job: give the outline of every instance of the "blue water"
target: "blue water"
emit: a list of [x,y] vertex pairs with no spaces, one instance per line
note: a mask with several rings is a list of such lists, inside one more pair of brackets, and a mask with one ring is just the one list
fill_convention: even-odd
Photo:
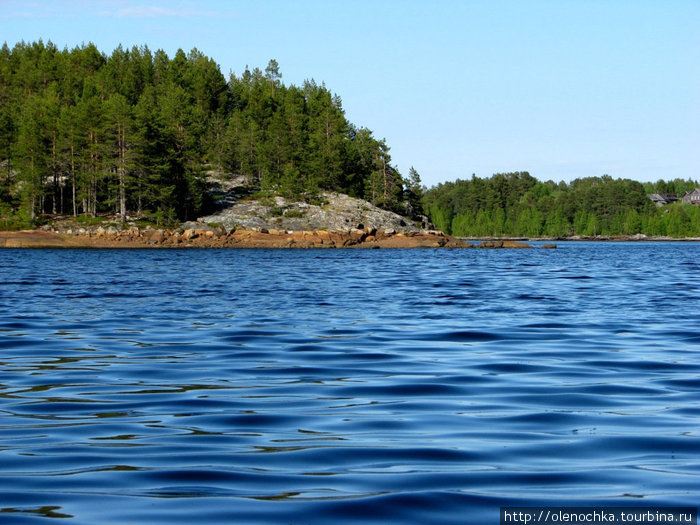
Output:
[[700,496],[700,243],[562,243],[557,250],[299,250],[0,250],[0,523],[122,524],[127,523],[498,523],[500,505],[696,506]]

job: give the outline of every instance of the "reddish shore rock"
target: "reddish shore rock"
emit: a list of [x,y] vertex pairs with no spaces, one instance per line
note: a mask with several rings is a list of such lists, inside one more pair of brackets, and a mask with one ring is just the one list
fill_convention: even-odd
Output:
[[493,241],[484,241],[477,245],[478,248],[488,248],[492,249],[507,248],[512,249],[529,248],[533,248],[529,244],[517,241],[505,240],[495,240]]
[[[86,231],[75,234],[42,231],[0,232],[0,247],[13,248],[46,248],[50,247],[79,248],[169,248],[180,247],[209,248],[328,248],[369,249],[452,248],[474,248],[473,244],[437,231],[426,231],[419,233],[393,233],[371,229],[353,229],[344,232],[330,231],[239,230],[227,234],[224,230],[211,229],[189,230],[140,230],[131,229],[116,233],[105,231]],[[528,248],[532,246],[519,241],[483,241],[478,246],[482,248]]]
[[166,237],[163,231],[157,230],[155,232],[150,235],[149,240],[148,239],[149,244],[155,245],[163,243]]
[[11,248],[42,248],[65,247],[67,246],[62,237],[56,234],[48,232],[36,231],[30,231],[6,232],[0,232],[0,247]]

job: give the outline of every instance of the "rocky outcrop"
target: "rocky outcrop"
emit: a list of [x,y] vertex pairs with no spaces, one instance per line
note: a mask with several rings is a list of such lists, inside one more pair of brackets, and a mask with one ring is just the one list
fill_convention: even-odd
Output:
[[495,249],[506,248],[515,249],[528,248],[532,248],[532,246],[526,243],[518,241],[508,240],[493,240],[489,241],[484,241],[477,245],[478,248],[488,248]]
[[21,231],[17,232],[0,232],[0,247],[9,248],[46,248],[67,247],[66,242],[61,236],[54,233],[38,231]]
[[352,229],[363,229],[367,228],[379,231],[389,231],[405,233],[420,233],[422,228],[401,215],[376,207],[367,201],[332,192],[325,192],[311,202],[291,201],[279,196],[262,199],[240,199],[211,215],[200,218],[197,222],[207,224],[218,224],[228,229],[235,228],[258,230],[309,231],[324,230],[338,232],[346,232]]
[[393,234],[387,234],[370,229],[360,230],[356,229],[346,233],[322,231],[309,231],[287,232],[271,231],[267,233],[247,230],[243,231],[237,231],[227,238],[232,247],[249,248],[265,247],[272,248],[358,248],[362,249],[395,248],[467,248],[474,246],[453,237],[425,233],[405,234],[401,233]]

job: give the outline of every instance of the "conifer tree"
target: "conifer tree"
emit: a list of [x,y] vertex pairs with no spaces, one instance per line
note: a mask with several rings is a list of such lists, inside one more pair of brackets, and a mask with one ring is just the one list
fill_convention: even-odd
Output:
[[162,49],[152,53],[147,47],[116,48],[107,56],[92,44],[61,50],[51,43],[36,42],[0,48],[0,189],[4,215],[21,209],[29,219],[42,212],[84,214],[116,213],[123,222],[130,211],[155,217],[159,221],[193,218],[203,211],[206,203],[204,172],[213,169],[245,176],[265,189],[299,197],[327,189],[369,198],[386,209],[419,211],[418,182],[405,181],[391,162],[386,141],[373,138],[371,131],[353,126],[346,118],[340,97],[311,80],[300,86],[284,86],[278,61],[271,59],[264,71],[246,68],[240,78],[232,74],[227,82],[216,63],[197,50],[178,50],[171,59]]

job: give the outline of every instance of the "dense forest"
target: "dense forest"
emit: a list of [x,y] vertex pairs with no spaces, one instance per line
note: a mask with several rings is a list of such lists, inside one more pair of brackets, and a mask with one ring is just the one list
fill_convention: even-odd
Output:
[[145,216],[161,224],[194,218],[207,208],[206,171],[246,175],[263,190],[302,196],[323,190],[334,190],[365,198],[382,207],[415,215],[420,209],[420,179],[414,169],[405,180],[391,163],[387,142],[375,138],[369,129],[356,127],[346,119],[340,98],[312,80],[300,87],[284,85],[277,61],[271,60],[264,72],[257,68],[225,78],[216,63],[195,49],[187,54],[180,49],[172,59],[162,50],[151,52],[148,47],[116,48],[109,57],[91,44],[68,50],[41,41],[0,48],[0,227],[30,226],[40,214],[96,215],[100,213]]
[[614,179],[609,176],[582,178],[569,183],[541,182],[526,172],[496,174],[485,179],[474,176],[470,179],[444,183],[429,189],[425,194],[423,203],[428,214],[438,228],[458,236],[522,236],[527,237],[550,236],[554,237],[574,235],[590,236],[601,235],[632,235],[640,233],[652,236],[700,237],[700,207],[679,202],[657,208],[647,195],[653,193],[674,193],[680,198],[686,192],[700,186],[697,181],[687,180],[659,181],[655,183],[642,183],[627,179]]
[[186,54],[180,49],[171,59],[162,49],[152,53],[147,47],[117,48],[108,56],[90,43],[70,50],[41,41],[0,48],[0,228],[30,227],[43,215],[93,216],[103,214],[144,217],[162,225],[195,218],[208,210],[207,172],[245,175],[262,191],[302,198],[314,197],[320,190],[332,190],[367,199],[376,205],[418,218],[424,208],[437,228],[458,236],[541,236],[643,234],[675,237],[700,236],[700,207],[679,203],[657,208],[648,197],[648,193],[674,193],[679,196],[699,185],[695,180],[643,183],[606,176],[577,179],[570,183],[540,182],[525,171],[444,183],[427,190],[421,187],[419,174],[412,168],[405,179],[392,164],[386,140],[377,140],[369,129],[354,126],[346,119],[340,98],[310,79],[300,87],[284,85],[277,61],[271,60],[264,71],[257,68],[225,78],[216,62],[195,49]]

